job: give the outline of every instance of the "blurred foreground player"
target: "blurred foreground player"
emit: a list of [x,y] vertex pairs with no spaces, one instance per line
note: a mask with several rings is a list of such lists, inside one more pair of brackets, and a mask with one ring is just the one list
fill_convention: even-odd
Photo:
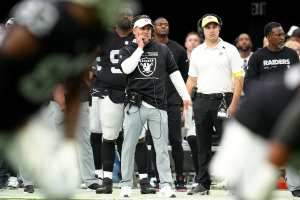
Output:
[[[287,112],[286,108],[293,100],[299,90],[300,82],[300,66],[299,64],[287,70],[282,76],[275,77],[271,82],[259,82],[255,84],[255,90],[251,90],[248,96],[238,112],[236,118],[226,124],[224,135],[221,143],[221,147],[212,161],[210,168],[211,173],[218,177],[227,180],[229,185],[239,199],[269,199],[272,191],[274,188],[279,175],[279,167],[286,163],[287,157],[288,147],[295,147],[295,141],[300,136],[291,137],[285,134],[288,132],[298,133],[298,129],[292,129],[293,131],[287,127],[279,130],[280,134],[274,136],[277,124],[282,119],[287,119],[291,122],[291,115],[287,118],[282,114]],[[269,143],[272,137],[276,137],[273,142]],[[299,127],[299,125],[295,126],[295,121],[291,123],[295,127]],[[271,153],[268,159],[268,152],[272,149]]]
[[[9,158],[16,167],[19,162],[23,164],[24,169],[36,180],[47,196],[54,199],[67,197],[78,185],[78,174],[74,135],[80,103],[79,95],[80,75],[94,58],[95,47],[104,39],[109,23],[114,23],[112,13],[120,3],[115,0],[111,1],[89,0],[82,1],[78,0],[71,1],[24,1],[14,7],[12,14],[18,23],[11,28],[2,42],[0,48],[0,90],[4,95],[1,100],[3,118],[0,124],[1,147],[8,153]],[[53,130],[49,129],[38,113],[43,104],[50,99],[54,85],[58,82],[64,82],[67,89],[65,117],[65,137],[58,143],[51,139]]]

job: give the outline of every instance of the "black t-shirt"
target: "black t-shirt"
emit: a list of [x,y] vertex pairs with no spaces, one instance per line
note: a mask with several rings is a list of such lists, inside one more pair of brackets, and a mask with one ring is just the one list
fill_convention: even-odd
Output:
[[[142,95],[144,101],[159,109],[166,109],[167,102],[166,95],[165,82],[170,74],[179,69],[169,49],[166,45],[162,44],[152,41],[143,48],[144,52],[141,57],[137,67],[133,72],[127,75],[128,83],[127,90],[136,92]],[[137,47],[137,43],[133,43],[130,45],[125,47],[120,50],[121,64],[126,58],[130,57]]]
[[[166,44],[172,53],[176,63],[182,76],[185,82],[187,80],[188,74],[188,61],[187,54],[185,50],[181,45],[176,42],[172,40],[169,40],[167,44]],[[166,83],[166,88],[168,101],[168,105],[177,105],[181,104],[182,100],[174,86],[169,77]]]
[[249,90],[248,96],[245,99],[237,113],[236,119],[243,125],[249,129],[253,132],[265,138],[269,138],[271,135],[274,127],[280,116],[286,107],[296,94],[297,90],[297,87],[292,89],[287,87],[283,79],[284,74],[281,74],[281,77],[279,76],[274,77],[272,81],[258,81],[252,84],[256,88]]
[[277,52],[274,52],[270,51],[267,47],[257,50],[250,58],[248,64],[248,68],[246,72],[245,79],[245,92],[247,92],[249,88],[252,88],[248,85],[250,85],[252,81],[262,80],[267,81],[273,78],[276,73],[278,74],[283,72],[287,69],[292,65],[299,62],[299,58],[297,54],[294,50],[287,47],[284,47],[281,51]]
[[120,37],[116,32],[112,32],[106,41],[101,47],[101,53],[97,60],[97,73],[95,89],[104,88],[108,88],[120,90],[125,90],[126,84],[126,75],[122,73],[119,63],[119,52],[122,47],[128,45],[133,41],[134,37],[132,33],[125,37]]
[[91,59],[91,55],[86,54],[93,52],[98,44],[104,39],[106,32],[96,19],[86,24],[82,24],[76,21],[67,10],[68,6],[72,2],[50,1],[24,1],[15,9],[14,16],[19,25],[25,27],[40,43],[42,47],[38,54],[30,57],[23,58],[9,57],[3,53],[2,49],[0,49],[0,86],[1,92],[0,105],[3,106],[1,110],[3,116],[5,116],[2,120],[0,126],[0,130],[14,129],[17,125],[21,125],[28,117],[38,110],[43,103],[51,98],[53,86],[55,83],[63,81],[70,77],[74,77],[81,73],[86,67]]

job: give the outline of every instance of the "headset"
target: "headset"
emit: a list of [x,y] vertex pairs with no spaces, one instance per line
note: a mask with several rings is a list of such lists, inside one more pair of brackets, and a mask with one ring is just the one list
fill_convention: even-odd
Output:
[[208,16],[212,16],[216,17],[219,23],[220,27],[224,26],[223,25],[223,23],[221,17],[220,18],[217,14],[211,13],[209,13],[204,15],[198,20],[197,25],[197,30],[200,35],[203,35],[203,29],[201,25],[202,24],[202,20],[206,17]]

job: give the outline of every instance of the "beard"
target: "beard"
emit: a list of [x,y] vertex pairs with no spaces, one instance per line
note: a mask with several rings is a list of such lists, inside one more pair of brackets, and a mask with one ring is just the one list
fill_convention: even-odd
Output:
[[131,28],[131,21],[127,19],[123,19],[118,23],[118,27],[123,30],[127,30]]
[[276,46],[280,49],[282,49],[284,47],[284,43],[280,43]]
[[164,30],[156,33],[159,35],[164,36],[169,35],[169,31],[168,30]]
[[240,47],[242,46],[238,47],[238,50],[243,51],[247,51],[251,50],[251,47],[249,46]]

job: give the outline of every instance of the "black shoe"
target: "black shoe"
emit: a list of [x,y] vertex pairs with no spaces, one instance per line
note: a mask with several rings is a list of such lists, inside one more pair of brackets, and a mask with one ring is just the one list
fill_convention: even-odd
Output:
[[143,178],[145,179],[141,179],[140,182],[140,190],[141,194],[154,194],[156,193],[156,189],[152,187],[147,178]]
[[186,192],[187,190],[185,178],[183,175],[178,175],[176,176],[175,187],[176,191],[181,192]]
[[187,195],[199,194],[202,195],[208,195],[209,193],[209,189],[206,188],[201,184],[196,185],[198,186],[192,187],[192,189],[187,192]]
[[102,186],[97,183],[94,183],[90,185],[89,184],[88,189],[95,190],[101,187]]
[[34,193],[34,189],[33,185],[26,185],[24,188],[24,192],[30,193]]
[[292,195],[295,197],[300,197],[300,190],[293,190],[295,191],[291,191]]
[[99,194],[112,194],[112,179],[108,178],[104,178],[103,180],[103,184],[98,188],[96,189],[96,193]]

